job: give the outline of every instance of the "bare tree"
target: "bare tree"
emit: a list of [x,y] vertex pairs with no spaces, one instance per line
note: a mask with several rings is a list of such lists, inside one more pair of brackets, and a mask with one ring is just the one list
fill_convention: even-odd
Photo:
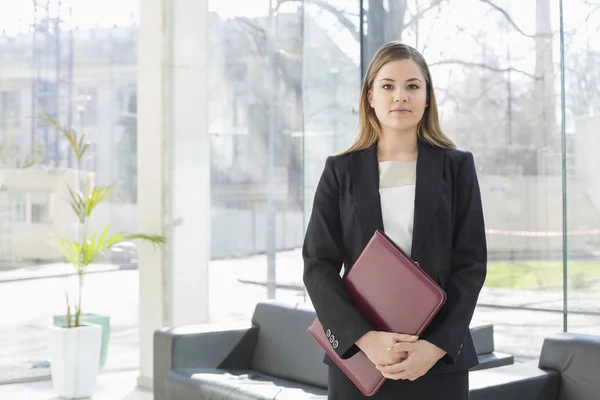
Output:
[[600,52],[593,50],[588,45],[586,49],[574,52],[566,61],[566,78],[567,84],[566,93],[568,101],[566,105],[572,115],[577,116],[588,114],[591,111],[599,112],[600,106],[600,70],[598,67],[600,64]]
[[[470,80],[469,92],[457,97],[441,96],[464,110],[467,105],[477,104],[472,115],[455,128],[464,131],[469,144],[476,143],[483,146],[498,147],[511,144],[525,148],[546,149],[550,152],[556,152],[560,144],[556,118],[557,104],[554,86],[556,77],[552,49],[557,32],[551,27],[550,0],[536,0],[536,16],[535,31],[528,32],[517,24],[508,11],[493,0],[477,0],[489,6],[490,14],[497,14],[499,22],[504,22],[506,32],[515,32],[531,43],[535,51],[535,71],[524,71],[511,64],[510,48],[505,56],[492,48],[483,40],[478,42],[482,52],[469,59],[444,58],[430,63],[432,67],[444,65]],[[452,4],[452,0],[431,0],[425,3],[421,1],[398,0],[386,2],[382,0],[363,0],[364,25],[361,30],[360,19],[344,10],[337,8],[325,0],[303,0],[330,14],[358,41],[362,43],[362,66],[366,66],[377,49],[390,40],[403,40],[409,31],[420,50],[427,48],[427,43],[418,35],[421,21],[435,19],[435,13],[442,14],[445,5]],[[277,49],[277,70],[281,93],[292,92],[301,97],[301,56],[297,51],[291,52],[286,49]],[[581,83],[592,84],[597,81],[594,66],[598,56],[588,52],[585,63],[570,62],[570,66]],[[247,30],[253,35],[257,54],[263,54],[264,42],[269,39],[262,28],[247,20]],[[576,112],[582,112],[589,101],[575,99],[571,104]],[[261,98],[267,98],[266,93],[259,83],[255,88]],[[284,4],[299,0],[279,0],[276,7],[280,8]],[[293,149],[290,157],[299,157],[297,149]],[[300,159],[292,159],[292,165],[300,165]]]
[[[565,32],[565,59],[566,97],[566,107],[572,116],[579,116],[600,111],[600,68],[600,51],[592,46],[597,42],[595,38],[600,30],[600,20],[597,16],[600,10],[600,3],[586,1],[587,9],[584,17],[572,27]],[[577,42],[586,44],[581,48]]]
[[383,0],[363,0],[363,4],[366,5],[366,12],[367,20],[366,25],[363,30],[364,34],[362,39],[363,49],[363,66],[368,65],[376,51],[387,42],[394,40],[402,40],[405,29],[412,29],[418,32],[418,23],[432,10],[441,10],[443,3],[449,2],[442,0],[430,0],[429,4],[422,8],[418,2],[415,2],[416,13],[411,14],[408,4],[408,0],[388,1],[388,9],[385,8]]
[[[234,152],[241,148],[239,141],[259,143],[266,156],[269,143],[269,129],[275,129],[274,142],[277,167],[287,167],[288,196],[285,204],[278,203],[278,208],[299,209],[302,205],[301,190],[302,178],[300,142],[292,138],[291,131],[300,129],[299,122],[301,113],[302,73],[300,15],[287,14],[274,17],[283,19],[278,23],[288,32],[287,38],[280,35],[272,38],[267,26],[268,20],[262,19],[236,18],[225,22],[223,30],[227,34],[228,45],[220,48],[224,55],[224,70],[227,77],[226,82],[215,81],[215,90],[223,90],[224,86],[230,91],[232,100],[242,96],[244,101],[233,103],[233,118],[246,112],[249,135],[241,138],[235,134]],[[239,174],[244,174],[243,166],[235,165],[230,168]],[[273,113],[274,127],[269,126],[270,112]],[[267,165],[265,161],[261,176],[265,178]],[[227,180],[227,174],[219,179]],[[265,183],[252,180],[254,183]],[[289,34],[290,28],[294,33]],[[270,68],[272,62],[274,69]]]
[[535,74],[539,79],[534,80],[534,102],[538,124],[538,129],[534,134],[533,138],[535,146],[542,146],[549,149],[553,152],[557,152],[560,145],[559,136],[556,121],[556,105],[554,85],[555,79],[553,60],[553,38],[551,25],[550,4],[550,0],[536,0],[536,26],[535,45],[536,53]]

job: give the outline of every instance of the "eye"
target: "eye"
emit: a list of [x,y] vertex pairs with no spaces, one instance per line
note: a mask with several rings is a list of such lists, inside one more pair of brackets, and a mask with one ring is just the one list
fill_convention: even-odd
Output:
[[381,87],[385,90],[389,90],[393,89],[393,86],[390,84],[386,84]]
[[415,84],[409,84],[408,86],[409,90],[415,90],[419,89],[419,86]]

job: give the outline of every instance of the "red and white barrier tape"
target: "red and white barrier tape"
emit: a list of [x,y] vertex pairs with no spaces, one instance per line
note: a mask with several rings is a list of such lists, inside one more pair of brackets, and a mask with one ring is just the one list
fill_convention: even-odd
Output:
[[[486,233],[490,235],[513,236],[538,237],[559,237],[563,235],[563,231],[533,231],[511,230],[490,229],[486,229]],[[567,236],[596,235],[600,234],[600,229],[589,229],[585,230],[568,231]]]

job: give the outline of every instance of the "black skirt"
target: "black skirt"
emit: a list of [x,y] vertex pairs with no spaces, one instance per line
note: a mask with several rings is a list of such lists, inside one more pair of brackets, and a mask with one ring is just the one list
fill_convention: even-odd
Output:
[[378,400],[469,400],[469,378],[468,371],[443,374],[426,374],[415,381],[405,380],[387,380],[374,396],[365,396],[345,374],[336,366],[329,366],[328,383],[328,400],[365,400],[369,399]]

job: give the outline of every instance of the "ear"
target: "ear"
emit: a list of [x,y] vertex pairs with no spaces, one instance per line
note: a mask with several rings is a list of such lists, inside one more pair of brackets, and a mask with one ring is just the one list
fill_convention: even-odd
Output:
[[368,90],[367,95],[367,97],[369,104],[372,104],[373,101],[373,97],[372,90]]

